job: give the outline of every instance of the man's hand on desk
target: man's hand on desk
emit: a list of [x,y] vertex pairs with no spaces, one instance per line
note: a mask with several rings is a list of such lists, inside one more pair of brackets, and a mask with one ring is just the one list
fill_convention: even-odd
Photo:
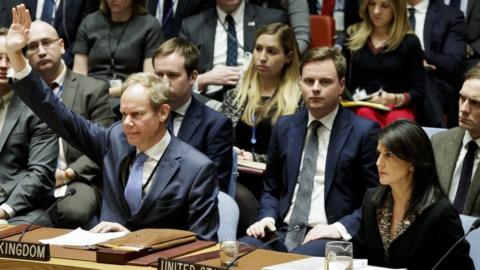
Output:
[[276,231],[276,228],[274,224],[269,220],[267,220],[263,219],[251,225],[247,230],[247,235],[251,237],[260,238],[261,238],[265,237],[265,233],[266,229],[269,231]]
[[129,230],[120,224],[111,222],[102,221],[101,223],[100,223],[90,230],[90,232],[95,233],[118,232],[130,232],[130,230]]
[[[5,209],[4,211],[1,207],[0,209],[0,220],[7,220],[7,215],[5,211]],[[0,223],[1,225],[1,221]]]
[[332,239],[341,239],[342,237],[339,231],[334,226],[321,224],[314,227],[309,231],[305,237],[304,242],[301,244],[304,244],[310,241],[318,239],[327,239],[325,238]]

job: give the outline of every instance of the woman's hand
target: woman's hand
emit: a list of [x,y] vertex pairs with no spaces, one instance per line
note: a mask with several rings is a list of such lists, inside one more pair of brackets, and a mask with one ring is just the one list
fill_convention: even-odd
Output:
[[391,93],[389,93],[383,90],[380,90],[378,91],[371,95],[373,96],[367,101],[374,103],[376,103],[386,105],[395,105],[395,94]]
[[240,149],[240,152],[238,154],[238,159],[241,160],[253,161],[253,154],[251,152],[243,150],[244,149]]

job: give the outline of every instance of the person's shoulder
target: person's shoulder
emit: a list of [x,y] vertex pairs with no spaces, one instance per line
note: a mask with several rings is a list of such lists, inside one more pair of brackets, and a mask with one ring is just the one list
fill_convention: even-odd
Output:
[[171,138],[171,147],[178,149],[179,153],[181,156],[180,162],[184,164],[188,168],[193,168],[191,169],[202,167],[213,163],[207,156],[192,146],[188,144],[173,136]]
[[106,86],[107,84],[105,81],[92,77],[78,73],[74,72],[73,71],[69,69],[67,72],[65,80],[66,79],[70,79],[77,80],[79,84],[86,85],[90,86],[87,88],[82,89],[82,90],[87,91],[92,87],[98,88],[102,88]]
[[95,11],[86,15],[84,19],[83,18],[82,23],[86,23],[91,24],[97,23],[101,21],[105,20],[106,16],[99,10],[98,10],[96,11]]
[[261,7],[253,4],[247,4],[245,7],[246,14],[249,13],[253,13],[257,15],[257,17],[263,19],[263,20],[272,19],[277,22],[284,22],[284,21],[287,17],[286,18],[286,14],[283,10],[270,8]]
[[196,23],[197,22],[206,20],[208,18],[212,18],[212,16],[216,16],[215,12],[216,14],[215,8],[212,8],[205,10],[197,14],[187,17],[182,20],[182,24],[188,25],[192,23]]
[[341,113],[345,115],[344,119],[348,119],[352,125],[355,129],[368,131],[373,130],[379,130],[380,128],[379,124],[378,123],[373,121],[357,115],[350,110],[346,108],[341,107],[338,113]]
[[[461,10],[455,7],[449,6],[451,5],[447,5],[442,1],[431,1],[431,5],[428,7],[437,9],[440,14],[441,17],[445,19],[449,19],[457,17],[464,17],[464,16]],[[447,18],[443,17],[447,15]]]
[[460,136],[462,136],[463,137],[465,130],[459,127],[455,127],[435,134],[431,137],[432,144],[434,144],[438,142],[442,144],[446,141],[445,140],[454,138]]
[[406,46],[410,47],[411,46],[416,46],[420,48],[421,48],[421,45],[420,40],[416,34],[412,32],[407,32],[409,33],[406,33],[401,43],[402,43]]

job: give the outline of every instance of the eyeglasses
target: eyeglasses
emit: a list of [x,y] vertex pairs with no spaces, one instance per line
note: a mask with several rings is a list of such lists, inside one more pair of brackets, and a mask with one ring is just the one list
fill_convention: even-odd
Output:
[[54,43],[59,40],[58,38],[56,39],[45,39],[41,40],[38,42],[34,42],[27,44],[26,48],[27,52],[37,52],[39,48],[40,44],[44,49],[48,49],[51,48]]

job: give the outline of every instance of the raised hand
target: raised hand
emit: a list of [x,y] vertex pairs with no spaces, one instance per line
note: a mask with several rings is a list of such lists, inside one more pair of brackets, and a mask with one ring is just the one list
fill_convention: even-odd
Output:
[[22,48],[26,46],[29,39],[29,32],[31,21],[29,10],[25,8],[23,4],[15,6],[12,10],[12,23],[6,37],[6,42],[7,52],[14,53],[21,52]]

